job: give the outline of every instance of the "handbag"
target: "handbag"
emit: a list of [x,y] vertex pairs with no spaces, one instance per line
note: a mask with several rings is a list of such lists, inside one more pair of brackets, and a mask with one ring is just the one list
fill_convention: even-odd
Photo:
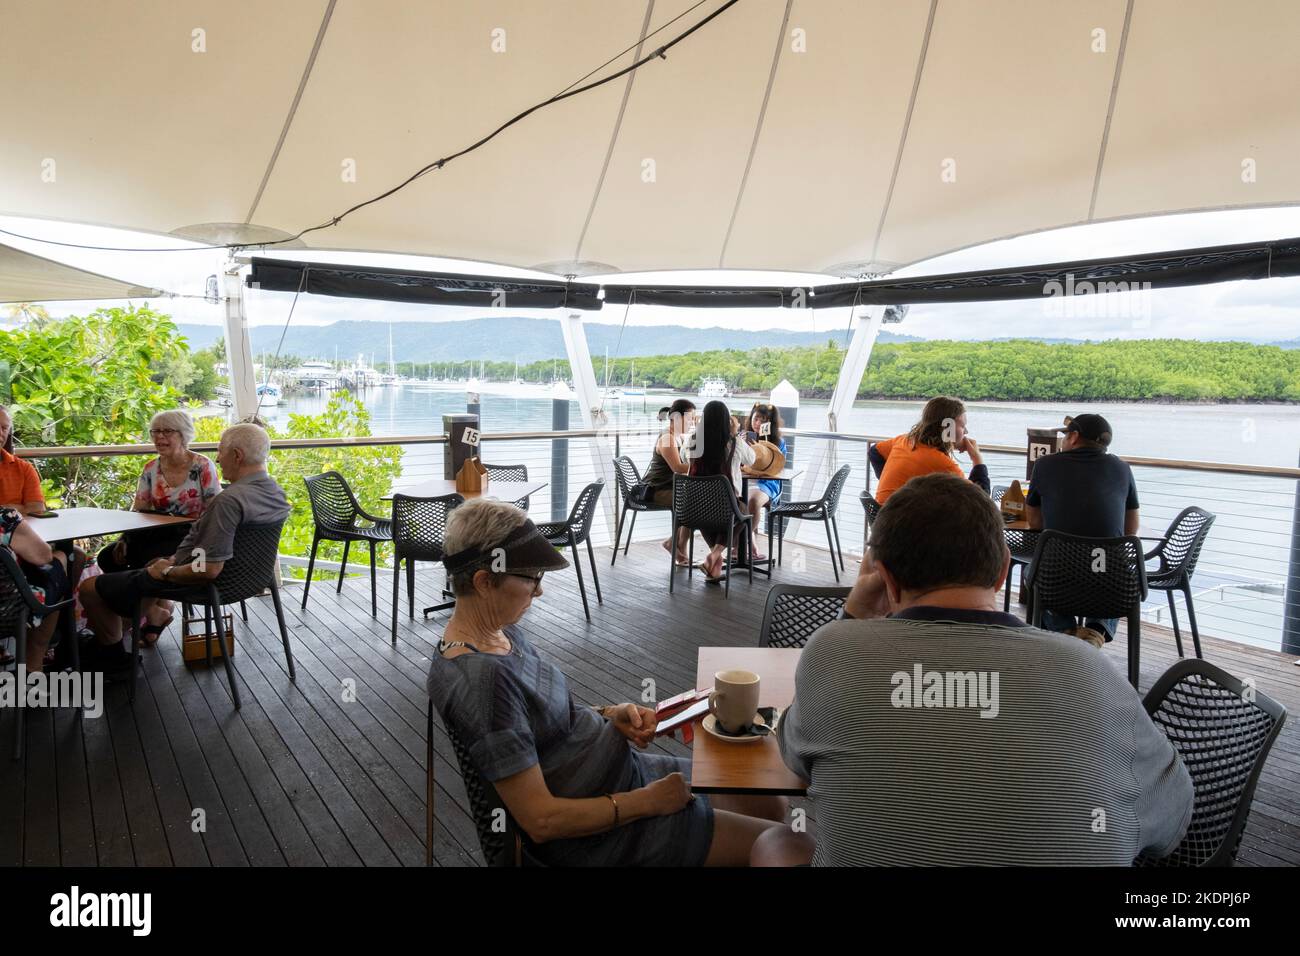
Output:
[[639,482],[629,488],[629,499],[636,504],[647,505],[652,504],[654,499],[655,489],[649,484],[645,482]]

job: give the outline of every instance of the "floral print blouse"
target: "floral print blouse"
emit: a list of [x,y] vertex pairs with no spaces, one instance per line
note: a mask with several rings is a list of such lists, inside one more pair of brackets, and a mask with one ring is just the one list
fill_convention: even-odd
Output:
[[184,482],[175,487],[169,486],[161,468],[160,459],[155,458],[146,465],[139,480],[133,506],[134,510],[197,518],[203,511],[208,501],[221,491],[216,465],[204,455],[192,454],[190,468]]
[[[0,508],[0,547],[10,549],[13,534],[17,527],[24,520],[22,514],[15,509],[8,507]],[[31,589],[35,597],[40,603],[44,604],[46,599],[44,588],[32,585]],[[39,618],[35,623],[39,624]]]

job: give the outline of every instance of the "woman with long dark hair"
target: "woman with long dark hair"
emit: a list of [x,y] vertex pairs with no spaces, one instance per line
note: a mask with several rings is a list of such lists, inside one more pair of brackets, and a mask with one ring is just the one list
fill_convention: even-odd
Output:
[[[695,419],[695,405],[689,399],[676,399],[666,411],[666,428],[658,437],[643,480],[650,487],[655,505],[666,508],[671,506],[674,474],[688,474],[690,467],[689,460],[683,453],[683,448]],[[686,544],[688,540],[685,530],[679,533],[675,554],[676,564],[684,566],[687,560]],[[673,550],[672,539],[665,539],[662,546],[667,550]]]
[[973,466],[968,478],[987,493],[990,489],[989,477],[977,443],[967,432],[967,416],[963,403],[956,398],[941,396],[927,401],[920,419],[908,433],[873,445],[869,452],[870,461],[879,481],[875,493],[875,500],[883,505],[887,498],[915,476],[944,471],[962,477],[964,472],[954,458],[957,453],[968,453]]
[[[758,552],[756,540],[760,517],[763,510],[780,494],[780,480],[771,478],[763,478],[751,482],[748,499],[745,504],[751,516],[751,539],[754,562],[764,562],[767,556]],[[766,441],[777,447],[784,456],[787,452],[786,442],[781,436],[782,423],[779,411],[774,405],[760,403],[755,405],[750,415],[749,427],[754,434],[756,441]]]
[[[714,400],[706,404],[691,447],[690,474],[696,476],[726,475],[731,483],[733,495],[737,495],[737,489],[741,483],[740,468],[756,461],[752,447],[736,434],[737,430],[729,409],[723,402]],[[701,532],[711,551],[700,564],[709,581],[716,582],[722,579],[723,553],[733,543],[726,540],[725,532]]]

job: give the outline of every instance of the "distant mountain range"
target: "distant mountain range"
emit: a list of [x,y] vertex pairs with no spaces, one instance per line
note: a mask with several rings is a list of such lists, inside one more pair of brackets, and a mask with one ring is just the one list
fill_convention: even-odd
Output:
[[[393,355],[398,361],[415,362],[482,360],[531,362],[566,357],[560,323],[551,320],[511,317],[495,317],[448,322],[396,322],[392,324]],[[585,325],[591,355],[599,359],[608,347],[611,356],[628,357],[673,354],[731,348],[745,350],[763,347],[817,346],[833,340],[843,345],[845,329],[829,327],[818,332],[755,331],[677,326],[621,326],[594,323]],[[388,355],[388,324],[379,322],[345,320],[326,325],[289,327],[279,353],[307,358],[351,360],[360,354],[384,363]],[[251,351],[255,354],[276,351],[284,327],[273,325],[250,326]],[[210,346],[222,336],[222,326],[181,323],[179,328],[194,350]],[[922,341],[915,337],[881,331],[878,342]]]

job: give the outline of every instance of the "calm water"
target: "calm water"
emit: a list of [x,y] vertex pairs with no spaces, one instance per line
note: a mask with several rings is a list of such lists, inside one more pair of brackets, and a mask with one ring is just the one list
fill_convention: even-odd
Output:
[[[1092,412],[1105,415],[1116,432],[1112,449],[1115,453],[1166,458],[1221,461],[1294,467],[1300,454],[1300,407],[1279,405],[1175,405],[1082,403],[971,403],[968,407],[969,429],[977,439],[994,444],[1024,444],[1027,428],[1060,426],[1064,416]],[[441,415],[466,411],[463,390],[418,390],[410,388],[386,388],[369,390],[365,396],[376,435],[441,433]],[[485,431],[546,430],[552,426],[552,401],[546,397],[520,397],[481,393],[482,419]],[[905,432],[916,420],[923,403],[900,401],[857,402],[840,431],[889,435]],[[613,421],[632,427],[653,423],[657,409],[680,395],[654,392],[644,399],[632,398],[610,405]],[[800,403],[799,424],[806,428],[825,429],[827,402],[810,400]],[[326,398],[315,395],[291,397],[286,406],[271,411],[276,418],[289,411],[310,413],[323,408]],[[737,411],[748,410],[753,398],[732,398],[728,404]],[[580,427],[578,405],[570,402],[571,427]]]
[[[1144,528],[1163,531],[1182,508],[1196,503],[1218,515],[1194,579],[1198,617],[1203,632],[1277,649],[1282,627],[1283,590],[1291,551],[1291,523],[1297,495],[1295,481],[1147,468],[1136,468]],[[977,439],[992,444],[1025,445],[1027,427],[1058,427],[1064,416],[1096,411],[1109,419],[1116,435],[1112,450],[1120,454],[1294,467],[1300,450],[1300,408],[1292,406],[1087,403],[973,403],[968,406],[969,428]],[[442,433],[442,415],[466,411],[463,386],[440,391],[407,387],[374,389],[364,395],[376,435]],[[486,432],[550,430],[553,404],[546,394],[513,395],[482,392],[482,426]],[[918,418],[921,402],[859,401],[841,426],[843,432],[891,435],[906,431]],[[627,428],[646,428],[645,437],[623,440],[622,450],[645,467],[658,408],[679,396],[666,392],[609,403],[610,422]],[[866,484],[865,450],[859,445],[838,445],[838,462],[851,464],[853,471],[841,511],[841,534],[847,550],[861,552],[862,516],[852,496]],[[528,463],[531,474],[550,477],[550,442],[514,442],[494,455]],[[441,477],[441,448],[412,447],[404,459],[405,478]],[[568,502],[594,473],[595,465],[582,441],[571,446]],[[988,462],[995,484],[1023,476],[1023,456],[989,455]],[[325,405],[326,396],[295,396],[269,416],[280,421],[291,412],[315,413]],[[798,425],[824,430],[826,401],[806,401],[800,407]],[[1147,618],[1166,625],[1169,613],[1162,593],[1156,592],[1146,608]],[[823,442],[803,438],[798,455],[805,464],[826,446]],[[649,514],[637,527],[638,539],[664,533]],[[534,498],[533,510],[547,511],[549,491]],[[728,403],[737,411],[747,410],[753,399],[732,398]],[[570,402],[571,428],[581,427],[578,405]],[[608,541],[611,535],[597,522],[596,539]],[[797,487],[797,496],[815,496],[820,490]],[[807,541],[820,545],[820,526]],[[1179,618],[1187,629],[1180,597]]]

